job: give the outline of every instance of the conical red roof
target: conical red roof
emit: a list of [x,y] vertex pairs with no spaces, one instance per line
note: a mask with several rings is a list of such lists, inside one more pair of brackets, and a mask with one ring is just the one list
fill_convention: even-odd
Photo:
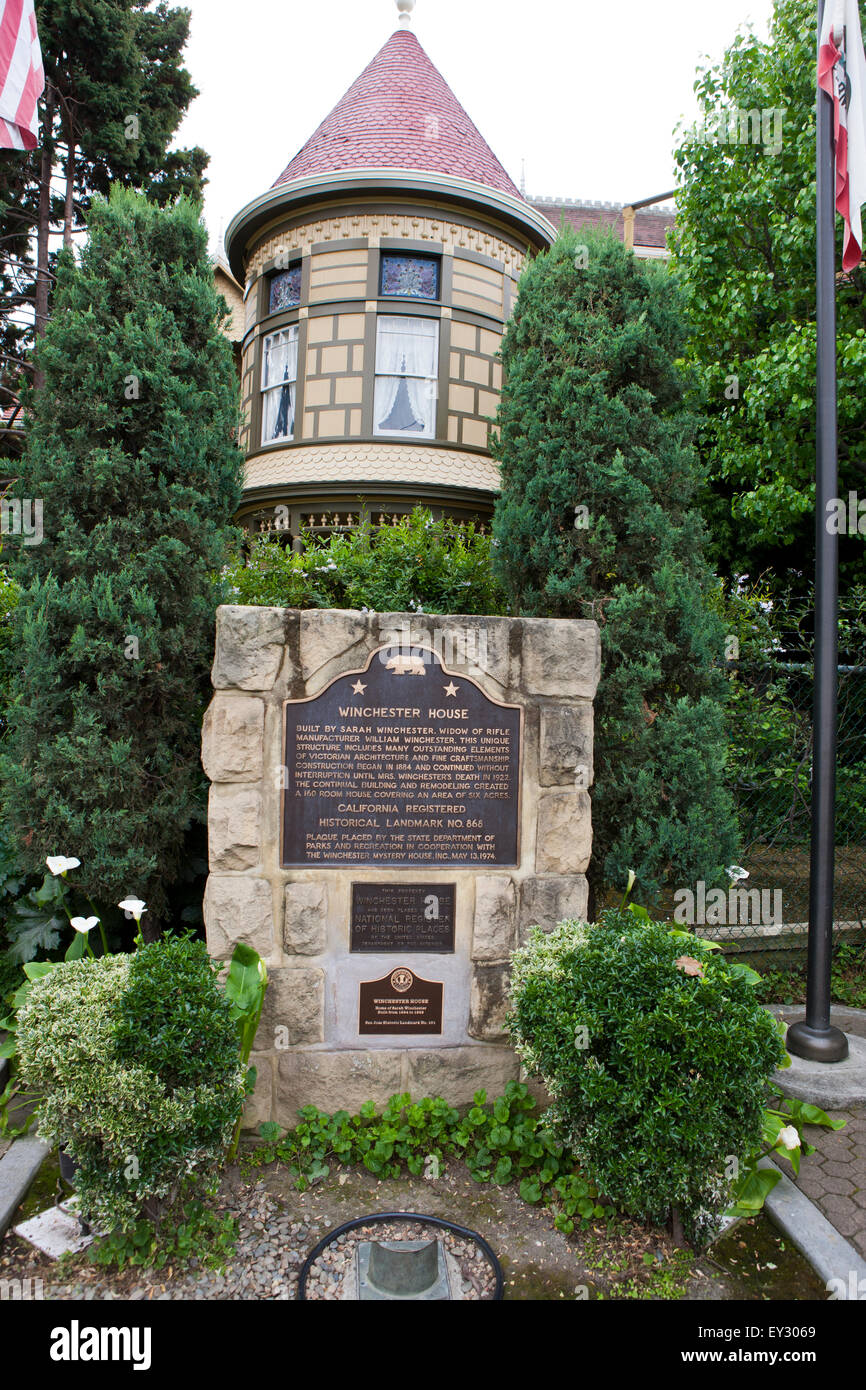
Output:
[[395,32],[279,177],[274,187],[291,180],[345,170],[390,168],[443,174],[473,181],[517,197],[522,196],[411,31],[402,28]]

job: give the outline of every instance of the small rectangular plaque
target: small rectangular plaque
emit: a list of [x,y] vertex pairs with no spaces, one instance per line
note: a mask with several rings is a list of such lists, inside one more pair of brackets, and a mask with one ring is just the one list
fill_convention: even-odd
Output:
[[401,965],[379,980],[361,982],[359,988],[359,1034],[442,1034],[443,983],[424,980],[407,967]]
[[410,951],[442,953],[454,951],[455,884],[353,883],[352,888],[350,946],[351,952]]

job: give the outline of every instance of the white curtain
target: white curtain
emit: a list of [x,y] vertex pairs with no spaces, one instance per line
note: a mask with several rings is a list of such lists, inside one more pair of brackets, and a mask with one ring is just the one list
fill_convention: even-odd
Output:
[[298,327],[295,325],[265,338],[263,346],[262,381],[263,404],[262,417],[262,444],[281,439],[292,439],[294,426],[295,388],[297,373],[298,343]]
[[380,316],[377,327],[376,377],[374,407],[374,427],[376,433],[409,433],[431,436],[435,433],[436,390],[438,374],[438,319]]

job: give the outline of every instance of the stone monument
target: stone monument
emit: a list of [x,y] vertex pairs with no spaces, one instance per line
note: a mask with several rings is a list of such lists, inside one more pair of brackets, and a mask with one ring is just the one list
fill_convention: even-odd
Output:
[[391,1094],[440,1095],[459,1105],[480,1088],[497,1094],[520,1070],[505,1033],[510,953],[535,923],[548,930],[562,919],[585,916],[591,839],[592,705],[599,674],[599,634],[592,622],[224,606],[218,610],[213,700],[205,716],[202,760],[211,784],[209,807],[210,872],[204,905],[210,954],[224,961],[240,939],[257,949],[268,965],[270,982],[254,1055],[258,1079],[244,1119],[251,1126],[270,1118],[290,1127],[303,1104],[354,1111],[368,1098],[381,1105]]

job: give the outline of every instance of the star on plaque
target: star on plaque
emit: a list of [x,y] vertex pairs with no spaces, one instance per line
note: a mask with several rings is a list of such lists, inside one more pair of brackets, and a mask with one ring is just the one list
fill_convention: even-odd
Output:
[[365,691],[366,685],[362,683],[360,679],[355,683],[351,686],[352,692],[357,694],[361,694]]
[[459,688],[451,681],[449,684],[443,687],[446,696],[456,696],[457,692]]

